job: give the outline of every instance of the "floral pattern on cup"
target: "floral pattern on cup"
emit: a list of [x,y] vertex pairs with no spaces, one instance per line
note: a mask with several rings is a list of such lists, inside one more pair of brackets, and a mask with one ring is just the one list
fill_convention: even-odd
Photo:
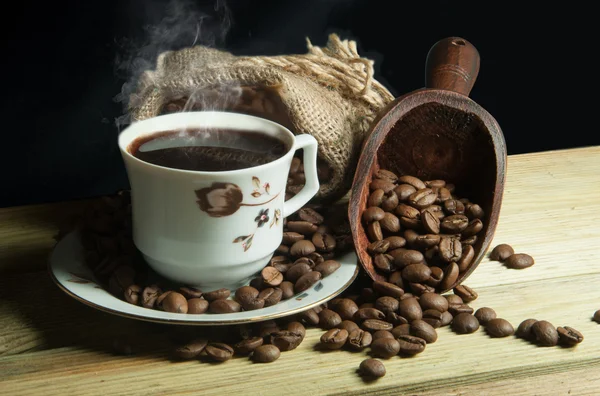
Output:
[[[245,252],[251,247],[253,239],[255,235],[256,231],[249,235],[243,235],[238,237],[233,240],[233,243],[240,243]],[[265,209],[261,209],[258,214],[254,220],[257,224],[256,229],[261,228],[264,224],[268,223],[270,219],[269,214],[269,208]],[[274,225],[278,225],[281,218],[281,213],[280,209],[275,209],[274,213],[273,218],[269,226],[270,229]]]

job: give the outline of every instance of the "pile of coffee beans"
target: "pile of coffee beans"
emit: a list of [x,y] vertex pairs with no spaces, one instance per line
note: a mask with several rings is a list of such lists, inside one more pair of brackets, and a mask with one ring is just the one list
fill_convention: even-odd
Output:
[[490,252],[489,256],[490,260],[501,262],[508,268],[515,269],[522,269],[530,267],[535,263],[534,259],[530,255],[521,253],[515,253],[513,248],[507,244],[499,244]]
[[455,186],[443,180],[423,181],[416,177],[407,175],[399,176],[387,170],[381,169],[374,174],[366,207],[362,214],[362,220],[370,243],[367,248],[377,271],[387,277],[388,281],[416,295],[437,290],[446,290],[453,286],[463,272],[469,269],[476,255],[472,245],[477,241],[477,235],[483,228],[482,220],[484,213],[481,207],[465,198],[460,198],[454,195]]
[[253,310],[271,306],[307,290],[323,278],[335,272],[341,265],[334,257],[353,246],[345,204],[326,208],[318,207],[306,207],[284,220],[284,231],[283,242],[266,268],[250,284],[235,291],[224,289],[205,291],[183,285],[177,285],[159,276],[148,267],[132,242],[131,225],[131,208],[129,192],[125,191],[110,197],[106,197],[86,210],[81,227],[81,238],[85,251],[85,262],[92,270],[95,276],[110,293],[134,305],[176,313],[199,314],[209,313],[218,314],[239,312],[243,310]]
[[557,328],[549,322],[544,320],[526,319],[518,327],[515,334],[518,337],[544,347],[560,345],[564,347],[572,347],[582,342],[584,338],[580,332],[568,326],[560,327]]

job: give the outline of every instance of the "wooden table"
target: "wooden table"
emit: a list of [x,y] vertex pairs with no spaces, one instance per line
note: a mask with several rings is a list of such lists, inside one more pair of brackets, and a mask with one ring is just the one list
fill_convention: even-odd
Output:
[[[323,331],[311,328],[298,350],[283,353],[276,363],[265,365],[252,364],[247,358],[238,358],[222,364],[170,361],[167,354],[169,346],[162,341],[168,326],[134,321],[99,312],[68,297],[52,283],[46,271],[46,259],[54,244],[53,237],[61,220],[79,212],[86,202],[68,202],[56,204],[0,209],[0,394],[4,395],[213,394],[336,394],[517,395],[600,394],[600,325],[590,321],[594,311],[600,308],[600,151],[597,147],[513,156],[509,158],[506,189],[500,220],[493,246],[499,243],[510,243],[517,251],[531,254],[537,263],[527,270],[510,270],[498,263],[485,260],[465,283],[477,290],[480,296],[471,306],[492,306],[499,315],[515,325],[531,317],[574,327],[585,335],[585,341],[575,348],[538,347],[516,338],[492,339],[481,329],[472,335],[456,335],[447,328],[439,329],[439,339],[420,355],[412,359],[393,358],[385,362],[388,374],[377,382],[365,383],[354,373],[365,354],[342,351],[323,353],[312,350]],[[135,335],[140,351],[133,356],[115,356],[110,352],[112,340],[121,335]]]

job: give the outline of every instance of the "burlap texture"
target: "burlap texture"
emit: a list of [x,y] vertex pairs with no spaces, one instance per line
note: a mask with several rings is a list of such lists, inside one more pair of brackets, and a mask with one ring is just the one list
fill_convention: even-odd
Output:
[[218,86],[277,86],[279,95],[295,134],[311,134],[319,142],[319,158],[327,163],[332,171],[328,180],[320,180],[321,188],[317,197],[322,201],[333,201],[342,196],[349,190],[364,137],[378,111],[393,99],[392,94],[373,78],[373,61],[358,56],[355,41],[341,40],[333,33],[324,48],[313,46],[307,39],[308,53],[300,55],[242,57],[212,48],[197,46],[159,54],[156,69],[144,72],[139,79],[136,91],[130,98],[129,110],[132,121],[146,119],[160,114],[163,107],[173,99],[194,95],[196,91]]

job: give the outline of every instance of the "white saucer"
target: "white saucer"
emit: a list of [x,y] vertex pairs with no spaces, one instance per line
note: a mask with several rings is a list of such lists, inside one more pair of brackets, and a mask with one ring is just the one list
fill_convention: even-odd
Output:
[[359,273],[359,266],[356,254],[353,251],[335,259],[341,263],[341,267],[332,274],[324,278],[308,290],[275,305],[257,310],[226,314],[181,314],[165,312],[133,305],[115,297],[102,288],[94,278],[90,269],[83,262],[83,251],[77,232],[72,232],[63,238],[55,247],[51,255],[49,263],[49,271],[55,283],[68,295],[85,304],[105,312],[129,318],[153,322],[190,325],[219,325],[238,324],[262,321],[290,315],[301,312],[321,304],[337,296],[349,286]]

